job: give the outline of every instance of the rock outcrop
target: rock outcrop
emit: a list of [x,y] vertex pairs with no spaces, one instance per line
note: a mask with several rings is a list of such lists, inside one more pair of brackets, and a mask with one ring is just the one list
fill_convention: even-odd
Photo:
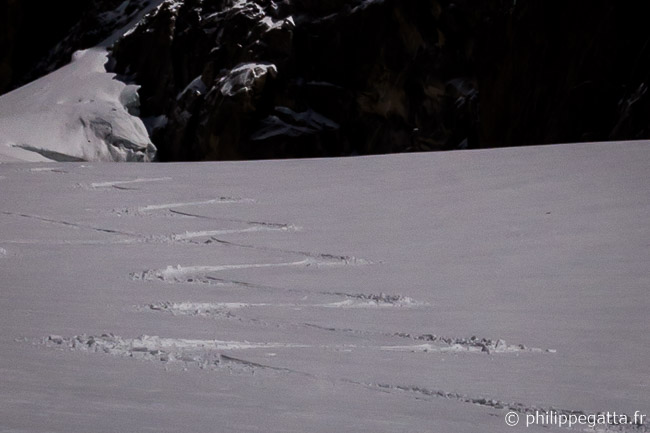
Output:
[[650,139],[650,95],[646,92],[650,81],[650,32],[647,25],[648,7],[644,2],[619,2],[607,0],[550,1],[518,0],[488,13],[490,23],[480,41],[477,75],[481,102],[480,111],[481,129],[480,143],[482,147],[508,146],[589,141]]
[[72,1],[57,6],[43,0],[0,0],[0,93],[68,62],[72,51],[92,46],[125,24],[152,1],[162,4],[113,46],[110,67],[124,81],[141,86],[141,115],[163,160],[188,160],[311,157],[525,145],[552,143],[650,138],[650,35],[644,22],[646,8],[641,2],[526,0],[502,0],[479,2],[464,0],[106,0]]
[[480,11],[434,0],[407,2],[395,0],[375,1],[343,1],[195,0],[167,1],[113,48],[114,71],[141,85],[142,116],[148,118],[161,160],[234,159],[327,156],[444,149],[477,145],[478,105],[473,48]]

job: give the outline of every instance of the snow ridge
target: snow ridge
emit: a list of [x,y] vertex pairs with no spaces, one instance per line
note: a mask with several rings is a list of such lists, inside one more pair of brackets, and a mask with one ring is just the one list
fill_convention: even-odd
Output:
[[[151,141],[144,124],[137,116],[139,105],[138,86],[125,84],[115,79],[115,74],[108,73],[105,66],[108,61],[107,48],[128,29],[121,29],[97,47],[74,52],[71,63],[43,77],[0,97],[0,162],[85,161],[121,161],[148,162],[155,158],[156,148]],[[131,25],[136,23],[158,3],[154,2],[141,12]]]

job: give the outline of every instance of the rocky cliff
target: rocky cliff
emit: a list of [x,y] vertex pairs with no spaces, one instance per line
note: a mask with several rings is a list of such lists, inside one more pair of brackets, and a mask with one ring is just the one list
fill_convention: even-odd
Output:
[[477,144],[478,107],[474,55],[474,45],[481,18],[478,10],[465,6],[429,1],[267,1],[169,0],[113,48],[114,70],[141,86],[142,116],[149,118],[162,160],[232,159],[328,156],[424,150],[437,150]]
[[[568,3],[555,0],[501,0],[486,2],[466,0],[167,0],[113,46],[110,67],[124,81],[141,85],[141,112],[162,160],[239,159],[329,156],[590,141],[650,138],[650,96],[646,93],[650,75],[650,33],[644,23],[645,7],[642,3],[599,0],[576,0]],[[16,61],[0,65],[0,84],[7,86],[7,64],[11,64],[9,83],[16,82],[16,70],[30,77],[64,63],[74,49],[93,44],[130,19],[147,1],[94,0],[81,6],[68,6],[78,11],[56,25],[66,36],[27,67]],[[0,42],[15,40],[23,31],[9,24]],[[9,19],[23,9],[16,1],[3,0]],[[7,53],[24,53],[19,44],[6,42]]]
[[646,2],[619,2],[611,0],[581,0],[566,2],[555,0],[518,0],[516,5],[490,15],[491,24],[481,39],[476,74],[480,91],[481,146],[485,147],[590,141],[641,139],[650,138],[650,100],[647,90],[650,79],[650,28],[647,24],[648,8]]

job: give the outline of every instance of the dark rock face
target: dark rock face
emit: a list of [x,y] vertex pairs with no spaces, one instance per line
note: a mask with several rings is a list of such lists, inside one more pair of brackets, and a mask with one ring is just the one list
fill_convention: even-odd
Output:
[[480,115],[482,147],[650,138],[650,96],[646,93],[650,75],[650,28],[647,24],[648,6],[642,2],[620,2],[604,0],[551,1],[518,0],[515,7],[509,6],[490,14],[491,24],[482,39],[477,75],[481,99]]
[[0,94],[27,82],[27,76],[44,55],[64,36],[79,18],[83,10],[84,0],[72,0],[63,3],[44,0],[1,0],[0,5]]
[[[497,0],[493,1],[449,0],[167,0],[113,47],[111,67],[123,79],[141,85],[141,115],[148,125],[161,160],[244,159],[330,156],[591,141],[650,138],[650,28],[645,24],[647,6],[642,2],[618,2],[611,0]],[[132,19],[151,0],[72,0],[62,3],[43,0],[0,0],[0,94],[68,62],[74,50],[93,46]]]
[[481,11],[434,0],[407,2],[395,0],[375,1],[348,1],[190,0],[166,2],[133,32],[117,43],[113,51],[115,71],[143,86],[141,90],[142,116],[159,120],[152,134],[162,160],[233,159],[325,156],[445,149],[477,144],[478,106],[473,47]]

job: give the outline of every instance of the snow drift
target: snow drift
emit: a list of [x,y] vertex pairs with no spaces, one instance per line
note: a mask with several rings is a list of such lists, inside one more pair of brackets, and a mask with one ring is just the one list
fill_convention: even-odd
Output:
[[[71,63],[33,82],[0,97],[0,161],[150,161],[155,157],[156,149],[149,137],[143,122],[136,116],[139,104],[138,86],[126,84],[117,80],[114,74],[106,72],[105,65],[108,60],[107,48],[124,33],[125,29],[121,29],[97,47],[75,52]],[[149,6],[126,29],[132,26],[154,6]]]

